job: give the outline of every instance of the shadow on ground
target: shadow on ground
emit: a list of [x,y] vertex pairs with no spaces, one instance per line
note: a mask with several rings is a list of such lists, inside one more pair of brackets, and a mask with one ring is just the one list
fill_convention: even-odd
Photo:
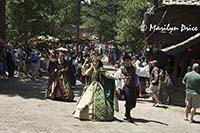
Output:
[[45,98],[45,91],[47,84],[47,80],[43,79],[39,81],[33,81],[26,79],[14,79],[12,80],[0,80],[0,95],[6,95],[10,97],[19,96],[26,99],[34,98],[36,99],[40,99],[44,100]]
[[150,123],[155,123],[163,125],[168,126],[168,124],[158,121],[154,120],[149,120],[141,118],[132,118],[132,122],[137,123],[147,123],[152,122]]
[[200,115],[200,112],[196,112],[196,115]]
[[131,123],[135,125],[139,125],[136,123],[156,123],[161,125],[168,126],[168,125],[169,124],[158,121],[154,120],[149,120],[141,118],[131,118],[131,120],[122,120],[115,118],[114,122],[115,121],[122,122],[127,122]]
[[195,121],[192,123],[196,124],[200,124],[200,121]]
[[[6,95],[10,97],[20,96],[21,97],[26,99],[30,99],[33,98],[38,99],[45,100],[45,93],[47,86],[47,79],[43,78],[39,79],[40,80],[33,81],[29,79],[23,78],[16,78],[12,80],[8,79],[5,80],[1,79],[0,82],[0,95]],[[78,85],[77,85],[75,89],[73,89],[75,96],[77,97],[81,96],[82,92],[82,88],[83,88],[82,84]]]

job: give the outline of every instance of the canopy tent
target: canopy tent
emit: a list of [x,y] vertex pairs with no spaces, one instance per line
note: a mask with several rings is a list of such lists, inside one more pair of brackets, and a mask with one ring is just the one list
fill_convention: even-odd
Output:
[[195,45],[199,44],[200,46],[200,33],[197,33],[197,34],[189,38],[182,42],[168,47],[162,49],[160,50],[170,55],[176,55],[174,54],[179,53],[186,50],[186,49],[190,48]]
[[63,47],[59,47],[61,48],[57,48],[56,51],[67,52],[68,52],[68,49],[67,49]]
[[83,34],[83,36],[82,34],[80,38],[84,40],[85,39],[92,40],[90,41],[97,40],[99,38],[95,35]]
[[59,42],[59,39],[48,35],[45,36],[43,35],[41,36],[37,36],[29,40],[30,43],[34,45],[47,44],[55,43]]

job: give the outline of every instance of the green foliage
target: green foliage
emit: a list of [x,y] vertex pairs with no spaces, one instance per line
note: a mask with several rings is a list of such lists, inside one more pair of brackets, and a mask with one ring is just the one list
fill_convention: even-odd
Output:
[[5,10],[6,1],[4,0],[0,0],[0,38],[4,39],[5,41],[6,39],[6,27],[5,29],[6,25],[6,21]]
[[83,22],[87,27],[88,30],[89,28],[89,32],[95,33],[99,35],[102,42],[105,42],[111,40],[116,40],[121,46],[124,50],[132,50],[136,51],[141,49],[143,46],[143,34],[141,33],[139,28],[141,24],[143,19],[143,15],[146,9],[146,5],[147,1],[145,0],[125,0],[121,1],[117,0],[91,0],[91,4],[87,5],[82,8],[83,12]]
[[[65,39],[74,35],[74,32],[70,31],[70,27],[77,24],[77,0],[7,0],[7,16],[8,40],[12,40],[19,43],[24,43],[27,35],[29,39],[38,35],[50,35],[59,38]],[[95,34],[99,36],[101,42],[106,42],[111,40],[115,40],[122,48],[137,51],[143,47],[143,36],[139,28],[142,22],[143,18],[143,13],[145,12],[147,0],[89,0],[92,2],[89,4],[82,1],[81,8],[81,24],[86,26],[87,33]]]
[[116,34],[115,30],[117,15],[120,5],[121,2],[118,0],[91,0],[91,4],[89,5],[84,5],[82,8],[82,19],[84,24],[89,30],[89,32],[98,34],[99,35],[102,42],[107,42],[105,41],[113,40]]
[[[7,0],[7,5],[8,27],[8,34],[9,40],[19,41],[17,42],[21,43],[24,37],[25,31],[28,30],[28,34],[29,38],[31,38],[37,35],[44,34],[48,34],[53,36],[65,38],[71,35],[67,29],[69,29],[70,25],[74,24],[76,21],[76,9],[76,1],[72,0]],[[27,23],[27,29],[26,28],[26,21]]]
[[143,38],[143,34],[141,33],[139,28],[141,24],[143,19],[143,15],[146,9],[145,7],[147,1],[145,0],[123,0],[122,7],[123,7],[120,11],[118,15],[119,15],[117,21],[116,29],[117,33],[116,40],[121,44],[123,49],[128,50],[126,49],[137,51],[141,49],[144,45]]

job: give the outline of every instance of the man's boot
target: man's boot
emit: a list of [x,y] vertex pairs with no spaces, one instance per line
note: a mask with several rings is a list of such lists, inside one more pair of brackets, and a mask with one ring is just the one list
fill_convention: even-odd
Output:
[[130,114],[131,111],[129,110],[127,111],[126,109],[125,118],[124,120],[127,120],[128,122],[132,122],[132,118]]

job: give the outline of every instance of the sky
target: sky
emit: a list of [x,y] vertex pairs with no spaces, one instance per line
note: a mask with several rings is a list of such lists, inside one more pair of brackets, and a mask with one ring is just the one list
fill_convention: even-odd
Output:
[[83,0],[89,4],[92,2],[89,0]]

